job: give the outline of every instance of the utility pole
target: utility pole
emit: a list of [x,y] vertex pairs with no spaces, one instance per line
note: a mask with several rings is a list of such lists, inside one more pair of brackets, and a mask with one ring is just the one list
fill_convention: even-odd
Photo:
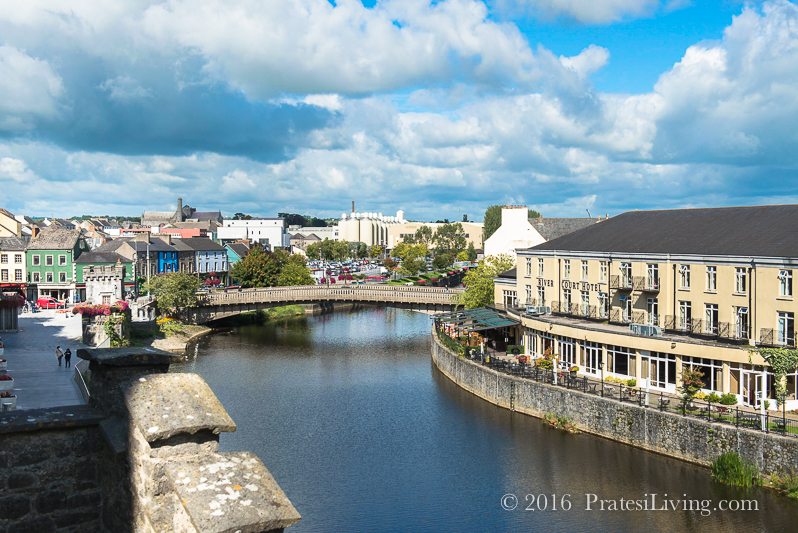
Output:
[[148,239],[146,250],[147,258],[147,282],[148,288],[147,286],[148,297],[150,294],[150,274],[151,270],[150,263],[150,253],[149,248],[150,244]]

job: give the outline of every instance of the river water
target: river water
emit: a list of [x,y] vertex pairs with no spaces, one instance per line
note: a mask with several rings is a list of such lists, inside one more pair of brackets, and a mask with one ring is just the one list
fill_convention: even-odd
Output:
[[[585,434],[573,436],[548,428],[537,419],[498,408],[459,389],[430,364],[430,316],[404,310],[376,308],[234,328],[233,332],[202,338],[188,363],[175,366],[174,371],[197,372],[205,378],[238,426],[237,432],[221,436],[221,451],[250,450],[259,456],[303,517],[289,532],[486,531],[697,532],[798,531],[798,503],[772,491],[731,489],[715,484],[706,469]],[[719,511],[720,501],[737,499],[754,500],[759,511]],[[667,499],[680,510],[637,511],[637,503],[651,507],[652,493],[659,509]],[[505,494],[514,494],[518,503],[514,511],[501,508]],[[631,498],[633,511],[609,510],[613,499],[617,510]],[[512,508],[513,498],[507,497],[504,504]],[[698,500],[686,505],[676,500]],[[600,500],[608,500],[602,512]]]

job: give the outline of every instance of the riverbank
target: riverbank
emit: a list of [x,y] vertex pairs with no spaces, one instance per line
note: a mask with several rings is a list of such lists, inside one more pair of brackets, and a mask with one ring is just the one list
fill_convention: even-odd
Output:
[[432,358],[435,365],[446,377],[465,390],[495,405],[542,419],[548,414],[569,417],[579,430],[629,445],[703,466],[709,466],[712,460],[725,452],[735,452],[755,465],[764,476],[793,471],[798,463],[798,439],[763,433],[693,418],[567,389],[501,373],[456,355],[444,346],[433,330],[432,337]]

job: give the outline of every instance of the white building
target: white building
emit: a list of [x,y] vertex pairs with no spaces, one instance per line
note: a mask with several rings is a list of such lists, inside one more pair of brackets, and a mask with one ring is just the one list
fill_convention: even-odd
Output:
[[224,220],[223,225],[217,229],[217,238],[223,244],[245,239],[251,242],[269,246],[273,249],[280,248],[288,249],[290,245],[290,236],[286,230],[285,220],[281,218],[259,218],[248,220]]
[[512,206],[502,207],[502,220],[501,225],[484,243],[484,256],[492,256],[503,254],[508,254],[515,258],[516,250],[534,247],[547,241],[586,227],[602,220],[601,218],[528,218],[528,210],[526,206]]
[[406,222],[403,210],[398,210],[396,216],[385,216],[381,213],[361,213],[353,212],[349,215],[343,213],[338,227],[339,240],[353,242],[364,242],[367,246],[380,245],[387,248],[388,244],[388,229],[393,226],[397,226]]

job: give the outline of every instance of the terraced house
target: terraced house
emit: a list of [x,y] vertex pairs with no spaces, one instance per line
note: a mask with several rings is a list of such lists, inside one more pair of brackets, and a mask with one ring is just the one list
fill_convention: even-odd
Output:
[[27,246],[26,255],[28,294],[28,298],[32,300],[44,296],[49,296],[62,300],[76,301],[76,280],[75,261],[83,252],[88,251],[88,247],[80,237],[80,230],[56,229],[51,230],[34,231],[34,235]]
[[[677,391],[683,367],[699,368],[704,374],[705,392],[735,393],[742,403],[756,406],[762,397],[775,409],[773,377],[761,356],[749,352],[751,346],[796,347],[795,321],[798,305],[794,297],[793,276],[798,273],[798,205],[627,212],[578,231],[518,252],[517,269],[496,278],[496,302],[504,305],[522,322],[518,332],[530,354],[541,355],[548,350],[558,355],[563,365],[577,365],[583,375],[633,378],[654,390]],[[787,409],[798,408],[795,372],[787,377]]]

